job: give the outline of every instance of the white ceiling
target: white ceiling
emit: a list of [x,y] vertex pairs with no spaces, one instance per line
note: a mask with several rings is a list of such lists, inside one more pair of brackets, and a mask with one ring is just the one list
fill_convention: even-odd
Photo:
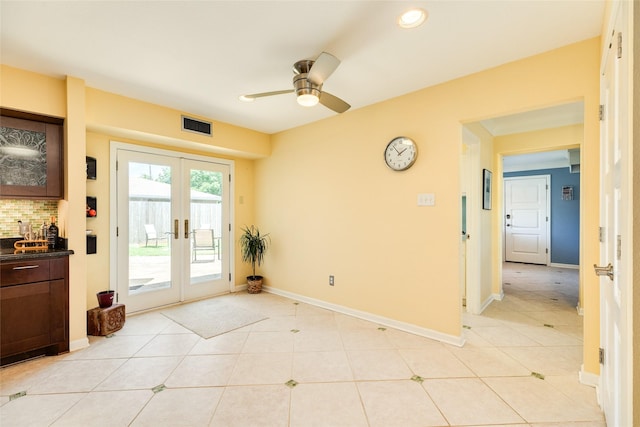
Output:
[[553,151],[507,156],[503,157],[503,172],[509,172],[535,170],[560,168],[569,167],[570,163],[569,150],[555,150]]
[[480,122],[493,136],[499,136],[517,133],[534,131],[544,129],[584,123],[584,102],[580,101],[546,108],[484,120]]
[[[88,86],[158,104],[255,130],[272,133],[336,115],[322,105],[306,109],[297,105],[292,93],[245,103],[238,101],[238,95],[291,88],[292,64],[301,59],[313,59],[322,51],[330,52],[343,61],[322,89],[347,101],[355,109],[459,77],[600,35],[605,0],[521,0],[499,1],[478,0],[394,1],[244,1],[10,1],[0,0],[0,56],[3,64],[58,77],[69,75],[83,79]],[[402,31],[395,23],[398,15],[411,6],[420,6],[429,12],[429,18],[422,27]]]

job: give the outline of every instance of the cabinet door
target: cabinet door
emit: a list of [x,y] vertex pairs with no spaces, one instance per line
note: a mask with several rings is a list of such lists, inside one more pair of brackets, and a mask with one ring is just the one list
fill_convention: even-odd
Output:
[[2,357],[8,356],[44,347],[50,345],[50,323],[51,319],[50,282],[46,281],[22,285],[10,286],[0,288],[0,345]]
[[0,152],[4,158],[2,168],[0,172],[0,194],[5,198],[17,197],[24,198],[36,198],[59,199],[63,197],[63,143],[62,126],[54,124],[3,116],[0,119]]

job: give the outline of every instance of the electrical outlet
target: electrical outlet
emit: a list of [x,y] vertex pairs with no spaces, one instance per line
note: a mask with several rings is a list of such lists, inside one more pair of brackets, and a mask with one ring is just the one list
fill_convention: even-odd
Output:
[[329,284],[330,286],[334,286],[334,277],[335,276],[331,275],[329,277]]

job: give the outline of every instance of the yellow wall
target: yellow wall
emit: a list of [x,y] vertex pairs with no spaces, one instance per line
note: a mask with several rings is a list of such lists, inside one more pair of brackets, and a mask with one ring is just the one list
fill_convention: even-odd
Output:
[[[70,337],[72,349],[86,345],[86,310],[96,305],[95,293],[108,288],[110,271],[109,258],[109,141],[113,140],[233,160],[235,164],[235,178],[234,187],[236,199],[233,222],[239,227],[253,222],[255,213],[254,172],[254,159],[267,156],[270,152],[269,135],[214,121],[214,137],[204,137],[179,130],[182,112],[86,87],[83,80],[72,77],[58,79],[2,65],[0,69],[0,107],[65,118],[65,198],[58,203],[60,234],[69,239],[69,248],[76,252],[70,258]],[[101,215],[93,219],[85,219],[86,194],[98,197]],[[85,175],[85,155],[96,157],[98,164],[98,180],[87,181]],[[98,255],[86,255],[86,228],[92,229],[98,237]],[[250,267],[239,262],[232,266],[236,276],[236,285],[242,285]],[[236,259],[239,260],[239,248],[236,248]]]
[[[632,85],[633,89],[632,100],[632,110],[628,115],[635,118],[632,122],[632,138],[630,146],[633,160],[632,172],[633,180],[631,193],[636,195],[633,199],[632,205],[633,231],[633,254],[640,254],[640,214],[640,199],[637,195],[640,188],[640,149],[635,148],[640,146],[640,122],[637,118],[640,113],[640,59],[640,31],[636,30],[640,27],[640,5],[636,2],[632,7],[632,24],[630,28],[634,29],[633,34],[633,56],[636,60],[632,63]],[[640,425],[640,369],[637,362],[640,358],[640,307],[640,285],[638,285],[640,272],[640,256],[634,256],[632,271],[633,282],[630,306],[632,329],[632,344],[631,348],[632,360],[636,361],[633,365],[633,396],[632,400],[633,410],[633,425]]]
[[[274,135],[271,156],[256,162],[257,223],[264,231],[272,233],[273,246],[262,269],[271,287],[405,322],[452,336],[461,335],[461,316],[459,282],[460,186],[461,123],[580,100],[585,102],[585,139],[582,163],[587,167],[598,167],[598,83],[599,42],[596,38],[432,87],[394,99]],[[419,156],[415,165],[406,172],[393,172],[384,165],[382,152],[389,140],[398,135],[412,137],[418,144]],[[586,214],[584,229],[597,227],[598,186],[589,181],[584,183],[584,205],[595,213]],[[584,266],[597,259],[597,236],[586,238],[583,254]],[[585,346],[586,366],[590,372],[597,372],[597,345],[589,341]],[[417,207],[417,193],[436,193],[436,207]],[[500,260],[494,235],[492,263],[496,265]],[[335,287],[328,286],[329,274],[335,275]],[[597,306],[597,295],[584,298]]]
[[[272,136],[215,122],[213,139],[179,132],[181,112],[84,87],[81,81],[71,78],[61,81],[6,67],[2,67],[2,106],[67,117],[67,151],[80,150],[69,158],[66,180],[77,179],[78,170],[84,171],[84,152],[99,156],[99,177],[104,169],[105,146],[111,139],[232,158],[236,160],[235,227],[254,223],[272,236],[272,245],[262,269],[268,286],[393,319],[455,337],[461,335],[460,276],[459,272],[461,123],[578,100],[585,100],[585,139],[583,147],[583,165],[597,168],[598,125],[597,121],[599,39],[594,39],[505,65]],[[104,265],[97,265],[106,258],[84,255],[85,219],[68,227],[70,240],[77,246],[72,265],[72,341],[84,338],[84,311],[95,304],[94,292],[103,289]],[[382,153],[389,140],[398,135],[410,136],[418,143],[419,161],[408,171],[397,173],[385,167]],[[60,209],[73,220],[84,208],[84,192],[74,183]],[[101,180],[87,185],[100,199],[101,212],[108,210],[108,184]],[[583,183],[583,204],[587,210],[597,205],[598,188],[590,181]],[[597,373],[597,345],[585,340],[585,368]],[[597,252],[597,240],[586,238],[582,249],[584,265],[592,263]],[[585,329],[597,331],[598,327],[587,321],[587,312],[597,308],[597,298],[585,294]],[[417,193],[436,193],[435,207],[417,207]],[[236,253],[236,278],[241,283],[248,270]],[[106,218],[102,215],[89,227],[104,234]],[[582,229],[598,228],[592,214],[587,214]],[[500,260],[495,240],[492,264]],[[328,286],[328,275],[335,275],[335,287]],[[99,250],[106,250],[104,239],[99,238]]]
[[5,108],[29,112],[37,112],[44,115],[62,117],[66,117],[66,88],[64,80],[41,75],[7,66],[1,64],[0,69],[0,105]]

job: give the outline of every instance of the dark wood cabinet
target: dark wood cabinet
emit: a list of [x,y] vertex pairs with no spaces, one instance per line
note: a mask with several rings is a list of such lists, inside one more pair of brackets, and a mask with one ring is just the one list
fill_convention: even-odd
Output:
[[0,197],[7,198],[62,199],[64,195],[64,161],[63,128],[61,119],[39,116],[2,109],[0,117],[0,153],[3,158],[3,166],[0,172]]
[[40,354],[55,355],[69,350],[69,327],[68,256],[54,258],[41,258],[25,261],[8,262],[0,264],[0,348],[2,365]]

